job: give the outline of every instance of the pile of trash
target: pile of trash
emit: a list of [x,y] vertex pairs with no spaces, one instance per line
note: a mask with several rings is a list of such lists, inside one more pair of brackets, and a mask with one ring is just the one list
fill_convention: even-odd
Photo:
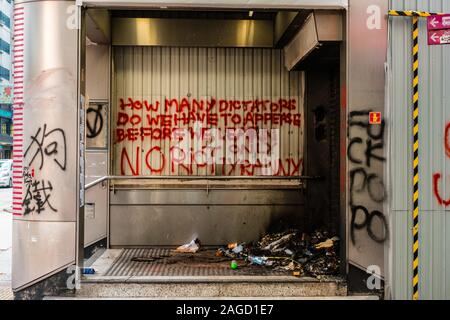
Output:
[[231,243],[226,247],[221,248],[217,250],[216,256],[221,257],[227,257],[234,260],[239,259],[245,260],[248,264],[281,270],[292,271],[295,276],[312,276],[316,277],[338,275],[340,262],[339,257],[339,238],[335,236],[331,238],[327,231],[317,230],[309,235],[300,231],[295,229],[291,229],[281,233],[268,234],[262,237],[258,242],[250,243]]

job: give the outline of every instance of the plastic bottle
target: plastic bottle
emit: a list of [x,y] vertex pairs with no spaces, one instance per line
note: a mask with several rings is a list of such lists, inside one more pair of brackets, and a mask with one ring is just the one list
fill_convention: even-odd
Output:
[[239,245],[235,247],[232,249],[232,252],[236,254],[240,254],[243,250],[244,249],[242,245]]
[[248,258],[247,258],[250,263],[255,265],[259,265],[263,266],[266,265],[267,258],[266,257],[252,256],[248,256]]
[[95,272],[94,268],[82,268],[82,274],[95,274]]

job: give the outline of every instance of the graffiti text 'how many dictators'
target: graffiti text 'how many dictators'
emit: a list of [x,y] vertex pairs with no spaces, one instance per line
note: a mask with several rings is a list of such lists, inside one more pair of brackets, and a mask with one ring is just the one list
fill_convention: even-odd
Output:
[[428,36],[428,45],[437,45],[450,44],[450,14],[446,14],[448,15],[430,16],[427,18]]

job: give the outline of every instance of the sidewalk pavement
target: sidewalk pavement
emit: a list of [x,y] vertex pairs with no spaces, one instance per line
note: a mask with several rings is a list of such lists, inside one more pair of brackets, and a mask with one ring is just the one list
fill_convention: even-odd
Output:
[[4,203],[0,209],[0,300],[13,300],[13,294],[11,290],[11,272],[12,250],[12,213],[8,211],[8,204],[5,208]]
[[12,251],[10,247],[9,249],[4,250],[0,250],[0,300],[13,300],[13,294],[11,288],[11,255]]

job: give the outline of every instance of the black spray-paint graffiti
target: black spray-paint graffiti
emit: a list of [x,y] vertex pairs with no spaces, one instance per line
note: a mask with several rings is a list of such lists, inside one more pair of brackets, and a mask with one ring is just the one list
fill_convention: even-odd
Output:
[[50,181],[40,180],[34,180],[32,174],[29,170],[29,167],[24,167],[24,171],[23,176],[26,189],[25,196],[22,203],[22,207],[24,207],[24,216],[35,212],[39,214],[44,211],[47,207],[54,212],[58,212],[57,211],[50,202],[51,194],[53,190],[53,187]]
[[39,171],[43,168],[46,157],[51,156],[56,164],[58,165],[61,170],[66,170],[66,161],[67,157],[66,144],[66,138],[65,133],[62,129],[58,128],[47,132],[47,125],[44,124],[43,128],[39,128],[34,136],[31,136],[31,142],[24,154],[24,158],[27,158],[27,155],[32,155],[31,158],[27,165],[31,167],[31,166],[38,157],[39,159]]
[[[373,165],[377,162],[384,162],[385,158],[381,154],[384,147],[385,120],[383,119],[380,125],[369,125],[369,118],[370,110],[363,110],[349,113],[348,128],[348,134],[349,142],[347,150],[347,156],[352,166],[349,177],[350,181],[350,197],[351,219],[350,233],[352,244],[356,243],[355,231],[365,229],[369,237],[374,241],[378,243],[382,243],[388,239],[388,224],[385,215],[379,210],[370,210],[366,207],[376,205],[380,206],[386,200],[387,196],[386,189],[382,177],[373,171]],[[373,225],[377,219],[381,225],[381,232],[375,232]],[[367,200],[354,200],[358,195]]]
[[[103,106],[100,104],[95,107],[91,106],[87,109],[86,125],[87,127],[87,135],[86,133],[87,138],[94,138],[96,137],[102,132],[103,128],[103,123],[104,121],[102,113]],[[89,114],[93,113],[94,114],[93,123],[91,123],[89,115]]]
[[[24,159],[28,160],[28,166],[24,167],[23,179],[25,188],[25,194],[22,203],[24,210],[24,216],[35,212],[39,214],[47,209],[57,213],[57,209],[51,204],[50,199],[54,188],[52,182],[47,179],[35,179],[35,169],[41,171],[45,165],[47,157],[51,157],[61,171],[65,171],[67,164],[66,136],[63,129],[58,128],[48,131],[46,123],[43,127],[39,127],[35,135],[30,137],[31,141],[24,154]],[[33,164],[38,165],[38,167],[32,167]],[[48,167],[47,170],[54,170]]]

